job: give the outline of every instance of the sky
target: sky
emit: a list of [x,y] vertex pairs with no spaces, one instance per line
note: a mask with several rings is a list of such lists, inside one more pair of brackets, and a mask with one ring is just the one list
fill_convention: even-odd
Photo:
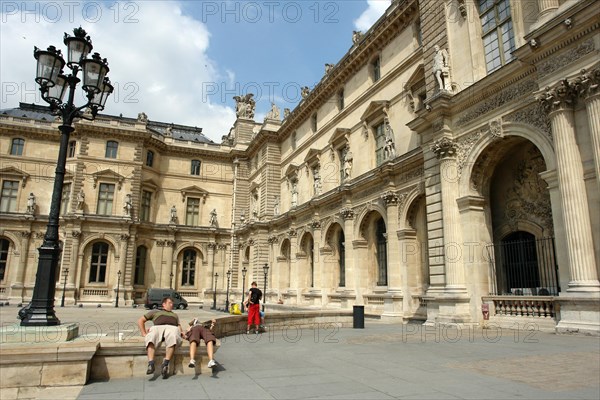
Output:
[[[235,123],[235,103],[233,96],[253,93],[257,103],[255,120],[262,121],[273,101],[282,111],[286,107],[292,109],[301,101],[300,88],[304,86],[314,87],[324,75],[325,63],[336,64],[352,46],[352,31],[357,30],[366,32],[388,7],[392,0],[351,0],[337,1],[317,0],[253,1],[249,0],[231,1],[10,1],[0,0],[0,109],[16,108],[20,102],[45,105],[34,80],[36,63],[33,54],[34,46],[45,49],[52,44],[66,53],[63,37],[65,32],[72,34],[73,28],[82,26],[92,38],[93,50],[108,60],[110,70],[108,75],[115,88],[103,113],[135,118],[140,112],[145,112],[150,120],[200,127],[207,137],[219,143]],[[82,105],[84,101],[82,95],[76,99],[76,105]]]

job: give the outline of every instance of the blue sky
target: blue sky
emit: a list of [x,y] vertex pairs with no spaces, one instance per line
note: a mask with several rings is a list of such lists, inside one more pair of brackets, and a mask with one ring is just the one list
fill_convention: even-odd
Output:
[[273,100],[282,110],[286,107],[292,108],[300,101],[299,88],[303,86],[313,87],[324,76],[324,63],[337,63],[351,47],[353,30],[367,30],[390,4],[390,0],[308,1],[129,1],[115,2],[95,1],[43,2],[2,1],[0,31],[0,109],[16,107],[21,102],[43,104],[34,81],[35,65],[33,46],[44,48],[52,44],[65,51],[62,41],[64,31],[71,33],[74,27],[81,26],[92,36],[94,49],[109,60],[109,75],[116,88],[114,95],[109,99],[105,113],[133,117],[143,111],[153,120],[201,127],[208,137],[219,142],[222,135],[227,134],[235,119],[233,95],[253,92],[257,101],[256,120],[262,120]]

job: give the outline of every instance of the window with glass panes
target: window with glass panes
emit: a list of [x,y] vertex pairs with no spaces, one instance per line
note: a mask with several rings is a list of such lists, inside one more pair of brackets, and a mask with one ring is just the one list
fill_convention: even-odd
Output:
[[9,181],[7,180],[2,182],[2,191],[0,195],[0,212],[17,212],[17,198],[19,185],[19,181]]
[[147,254],[147,248],[144,246],[138,246],[136,253],[136,258],[134,276],[134,285],[144,285],[145,275],[145,270]]
[[191,175],[200,175],[201,164],[200,160],[192,160],[191,163]]
[[374,127],[375,134],[376,156],[376,165],[379,166],[384,160],[385,135],[384,122]]
[[71,183],[63,183],[63,188],[61,200],[61,205],[60,214],[63,215],[67,213],[68,211],[70,198],[71,190]]
[[115,184],[101,183],[99,186],[98,200],[97,209],[97,214],[102,215],[112,215],[112,208],[113,204]]
[[8,255],[9,253],[10,242],[8,240],[4,239],[0,239],[0,281],[4,280],[6,271]]
[[486,65],[488,73],[492,72],[513,59],[512,52],[515,48],[514,34],[511,17],[509,0],[479,0],[479,11],[482,28],[482,35]]
[[105,155],[106,158],[113,158],[113,159],[117,158],[118,144],[118,142],[114,141],[107,141]]
[[200,199],[196,198],[187,198],[186,219],[186,225],[191,226],[198,226],[199,221],[199,217]]
[[152,196],[152,192],[144,190],[142,193],[140,211],[140,220],[143,222],[147,222],[150,220],[150,216]]
[[375,58],[372,64],[373,77],[373,81],[376,82],[380,79],[381,75],[380,66],[381,68],[380,62],[380,58],[379,56]]
[[196,255],[196,250],[189,249],[184,251],[182,270],[182,277],[181,284],[187,286],[194,286],[195,275]]
[[12,140],[10,154],[19,156],[23,154],[23,151],[25,140],[20,138],[16,138]]
[[68,157],[71,158],[75,157],[76,151],[76,141],[70,141],[68,147]]
[[103,242],[98,242],[93,245],[91,258],[90,262],[90,266],[89,283],[101,283],[105,282],[106,269],[107,265],[108,255],[108,244]]
[[338,93],[338,107],[340,111],[344,109],[345,105],[344,93],[344,89],[341,89]]
[[150,150],[147,151],[146,162],[146,166],[151,167],[153,166],[154,152]]

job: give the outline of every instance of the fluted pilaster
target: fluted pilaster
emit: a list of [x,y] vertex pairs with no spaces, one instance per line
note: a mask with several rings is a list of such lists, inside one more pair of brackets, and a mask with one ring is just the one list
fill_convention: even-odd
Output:
[[600,67],[589,71],[583,69],[580,76],[575,81],[575,86],[580,97],[585,100],[593,152],[596,181],[600,190]]
[[542,18],[558,9],[559,5],[559,0],[538,0],[538,4],[539,12],[538,19],[542,19]]

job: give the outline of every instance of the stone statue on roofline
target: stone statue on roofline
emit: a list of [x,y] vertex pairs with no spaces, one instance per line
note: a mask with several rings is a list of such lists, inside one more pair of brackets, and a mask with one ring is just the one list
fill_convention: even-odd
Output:
[[251,92],[243,96],[235,96],[233,97],[236,102],[236,118],[254,119],[255,113],[255,101]]

